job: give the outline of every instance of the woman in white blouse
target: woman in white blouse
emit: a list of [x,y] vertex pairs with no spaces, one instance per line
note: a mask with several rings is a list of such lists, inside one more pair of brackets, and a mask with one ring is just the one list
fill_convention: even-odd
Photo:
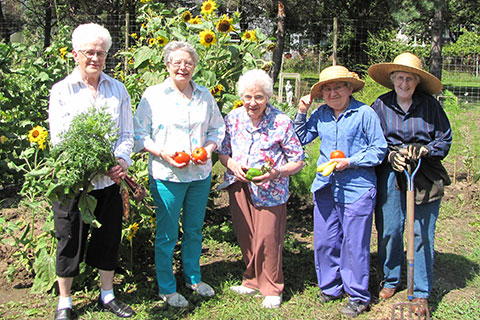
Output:
[[[214,290],[201,279],[199,260],[202,246],[202,229],[211,182],[212,153],[222,142],[225,132],[225,124],[215,101],[209,90],[191,80],[198,61],[198,55],[193,47],[186,42],[172,41],[164,48],[164,61],[170,76],[163,82],[147,88],[140,102],[134,117],[134,136],[135,142],[134,151],[144,151],[149,152],[150,189],[156,206],[156,226],[155,255],[156,271],[160,297],[171,306],[184,307],[188,305],[187,299],[178,293],[173,270],[173,258],[174,248],[178,240],[180,212],[182,212],[182,262],[186,286],[202,296],[210,297],[215,294]],[[204,147],[208,158],[204,161],[190,161],[184,164],[174,161],[180,151],[190,154],[198,147]]]

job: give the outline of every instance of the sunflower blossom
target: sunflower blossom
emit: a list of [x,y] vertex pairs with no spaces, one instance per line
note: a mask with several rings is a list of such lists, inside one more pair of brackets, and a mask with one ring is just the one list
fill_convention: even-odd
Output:
[[188,21],[189,24],[199,24],[203,21],[202,20],[201,16],[198,15]]
[[3,144],[9,139],[5,136],[3,135],[1,136],[0,137],[0,143]]
[[37,126],[30,130],[28,134],[28,138],[31,143],[36,143],[39,145],[43,145],[45,142],[48,136],[48,131],[42,127],[41,126]]
[[156,41],[157,41],[157,45],[161,47],[165,46],[169,41],[168,40],[168,39],[162,36],[157,36]]
[[204,1],[201,8],[201,14],[203,15],[207,15],[212,14],[215,9],[216,9],[216,5],[217,5],[215,1],[211,0],[206,0],[208,1]]
[[216,43],[216,37],[213,31],[211,30],[206,29],[202,31],[201,31],[199,35],[200,39],[200,43],[204,46],[208,48],[211,45]]
[[183,22],[187,23],[192,19],[192,15],[190,11],[186,10],[188,11],[186,11],[182,14],[182,18]]
[[129,242],[130,241],[135,237],[137,230],[138,232],[139,226],[137,222],[132,223],[134,224],[129,225],[128,229],[127,227],[128,233],[128,234],[126,238]]
[[232,24],[233,22],[233,18],[229,18],[228,16],[224,14],[222,18],[220,18],[218,23],[217,24],[217,30],[221,32],[226,33],[233,31],[234,31],[234,28]]
[[233,109],[235,109],[243,106],[244,102],[243,104],[243,101],[239,100],[235,100],[234,103]]
[[242,37],[243,40],[246,40],[254,42],[258,41],[258,40],[256,36],[256,31],[254,30],[248,30],[246,31],[245,31]]
[[148,42],[149,46],[153,46],[155,43],[155,38],[150,38]]
[[65,60],[65,56],[67,53],[67,49],[69,48],[65,47],[63,47],[59,49],[61,56],[61,58]]
[[224,92],[224,88],[223,85],[219,84],[217,85],[210,90],[211,94],[214,95],[219,95],[223,90]]

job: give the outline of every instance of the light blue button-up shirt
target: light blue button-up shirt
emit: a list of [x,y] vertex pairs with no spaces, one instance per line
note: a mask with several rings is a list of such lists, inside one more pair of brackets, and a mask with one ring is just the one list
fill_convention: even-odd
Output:
[[332,109],[325,104],[314,110],[307,121],[306,114],[297,113],[295,120],[295,129],[303,146],[317,138],[321,139],[320,150],[320,155],[317,161],[317,165],[329,161],[331,152],[335,150],[342,150],[349,161],[349,167],[342,171],[336,171],[324,178],[321,173],[317,173],[310,191],[314,192],[330,184],[336,201],[343,203],[353,203],[370,189],[376,186],[376,177],[374,167],[382,162],[386,154],[387,146],[380,123],[379,118],[371,107],[360,102],[351,97],[350,105],[336,120]]
[[[221,114],[214,98],[206,87],[201,86],[192,81],[193,89],[192,99],[182,99],[172,86],[172,78],[167,78],[164,82],[146,89],[139,104],[134,117],[134,151],[139,152],[146,147],[157,146],[163,151],[171,153],[183,151],[190,155],[195,148],[204,146],[207,141],[213,141],[219,147],[225,135],[225,125]],[[212,167],[212,162],[210,158],[205,165],[196,165],[192,163],[182,169],[174,167],[160,157],[149,153],[149,173],[156,179],[177,182],[188,182],[206,179],[210,174]]]

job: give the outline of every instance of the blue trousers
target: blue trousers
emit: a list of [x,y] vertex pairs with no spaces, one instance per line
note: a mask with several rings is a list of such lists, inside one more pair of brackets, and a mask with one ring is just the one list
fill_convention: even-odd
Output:
[[339,203],[334,200],[332,189],[328,186],[314,192],[314,247],[315,265],[319,287],[326,295],[339,296],[344,291],[349,294],[351,300],[367,305],[371,299],[371,295],[368,290],[370,257],[370,242],[373,217],[373,210],[375,203],[376,189],[372,188],[354,203]]
[[[406,214],[406,194],[396,188],[396,180],[394,171],[388,166],[384,166],[377,172],[378,190],[375,222],[378,234],[378,256],[380,269],[383,270],[383,286],[389,288],[398,287],[400,283],[401,267],[404,261],[404,242],[403,237]],[[432,289],[433,277],[434,241],[436,222],[438,217],[441,199],[427,204],[415,205],[415,213],[414,232],[415,244],[414,267],[414,298],[428,298]]]
[[202,230],[211,182],[211,174],[207,179],[185,183],[155,180],[150,176],[150,189],[156,208],[155,264],[159,293],[164,294],[170,294],[176,292],[176,282],[173,270],[173,257],[175,245],[178,241],[180,212],[181,213],[181,227],[183,232],[181,245],[182,264],[186,283],[195,284],[201,281],[200,265],[199,261],[202,247]]

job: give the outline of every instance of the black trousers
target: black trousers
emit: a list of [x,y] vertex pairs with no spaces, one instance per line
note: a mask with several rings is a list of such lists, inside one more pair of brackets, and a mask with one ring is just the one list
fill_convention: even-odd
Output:
[[[94,213],[98,221],[103,225],[99,228],[91,228],[90,225],[82,222],[81,215],[78,208],[78,199],[73,200],[66,204],[58,202],[53,203],[52,209],[54,213],[55,235],[57,239],[56,266],[56,272],[59,277],[73,277],[79,274],[79,265],[83,260],[86,252],[85,262],[92,267],[104,270],[111,271],[116,268],[118,256],[118,248],[121,238],[123,209],[119,186],[115,184],[106,188],[90,192],[97,200],[97,205]],[[87,240],[90,228],[91,230],[91,235],[87,247]]]

